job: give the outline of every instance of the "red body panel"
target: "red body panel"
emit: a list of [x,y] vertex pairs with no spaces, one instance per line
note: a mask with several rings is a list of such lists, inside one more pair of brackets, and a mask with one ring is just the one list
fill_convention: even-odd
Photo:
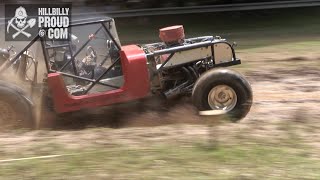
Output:
[[60,113],[74,111],[82,109],[90,108],[124,102],[137,99],[142,98],[148,95],[150,90],[148,69],[147,68],[147,62],[145,54],[142,49],[135,45],[130,45],[126,46],[123,46],[120,52],[121,57],[122,69],[125,81],[123,86],[119,89],[108,91],[101,93],[92,94],[77,96],[73,96],[69,94],[65,86],[62,76],[58,73],[50,73],[48,76],[48,85],[52,93],[55,108],[56,112]]

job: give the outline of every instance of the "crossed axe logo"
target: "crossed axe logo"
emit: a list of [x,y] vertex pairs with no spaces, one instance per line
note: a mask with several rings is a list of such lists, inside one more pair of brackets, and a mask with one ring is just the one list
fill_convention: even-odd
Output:
[[28,18],[26,11],[24,7],[21,6],[17,8],[15,12],[15,16],[11,19],[8,21],[7,32],[8,34],[11,27],[17,31],[17,32],[12,35],[12,38],[15,39],[18,35],[22,34],[29,38],[32,35],[24,30],[28,29],[26,28],[31,28],[35,25],[36,21],[36,19],[34,18],[32,18],[27,21],[27,16]]

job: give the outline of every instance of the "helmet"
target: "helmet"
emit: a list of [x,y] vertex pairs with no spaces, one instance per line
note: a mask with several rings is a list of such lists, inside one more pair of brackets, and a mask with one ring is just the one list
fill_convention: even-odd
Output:
[[21,6],[17,8],[15,12],[15,17],[20,19],[25,18],[27,17],[27,13],[24,7]]

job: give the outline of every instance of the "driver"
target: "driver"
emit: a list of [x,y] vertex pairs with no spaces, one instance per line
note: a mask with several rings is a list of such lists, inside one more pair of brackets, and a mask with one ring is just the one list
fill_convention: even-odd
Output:
[[[77,43],[78,45],[79,41],[78,37],[72,34],[70,34],[70,40],[68,41],[53,41],[52,39],[52,46],[67,45],[69,45],[70,43],[70,47],[67,47],[68,46],[54,48],[52,54],[48,56],[51,58],[53,58],[53,65],[57,66],[52,68],[57,69],[58,69],[62,67],[67,61],[71,59],[71,53],[72,51],[72,54],[76,52],[77,48]],[[70,48],[71,46],[71,51],[70,53]],[[70,69],[70,67],[67,68]]]
[[80,61],[77,60],[76,62],[78,71],[79,71],[79,75],[82,77],[93,79],[94,77],[94,69],[96,68],[97,64],[97,55],[95,50],[90,46],[88,46],[87,49],[86,53],[86,57],[84,58]]

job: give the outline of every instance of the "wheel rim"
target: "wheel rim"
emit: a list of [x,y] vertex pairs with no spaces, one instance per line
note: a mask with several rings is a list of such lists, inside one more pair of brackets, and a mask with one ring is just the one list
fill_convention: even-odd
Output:
[[234,90],[234,89],[229,86],[225,85],[220,85],[213,87],[210,91],[208,95],[208,103],[211,109],[216,110],[222,110],[226,112],[228,112],[232,110],[235,106],[237,102],[237,96]]
[[14,110],[9,103],[2,101],[0,101],[0,125],[5,125],[12,124],[16,123],[16,115]]

